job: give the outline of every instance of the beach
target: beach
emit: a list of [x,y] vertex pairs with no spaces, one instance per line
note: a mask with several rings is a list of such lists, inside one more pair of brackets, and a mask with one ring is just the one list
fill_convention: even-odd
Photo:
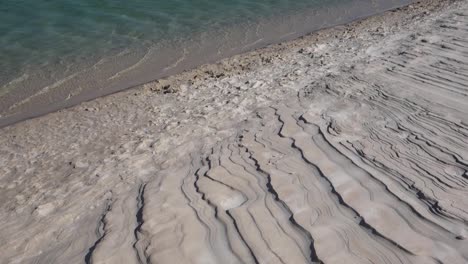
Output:
[[5,127],[0,130],[0,263],[466,263],[468,259],[468,42],[468,2],[423,0],[391,11],[234,56],[152,82]]

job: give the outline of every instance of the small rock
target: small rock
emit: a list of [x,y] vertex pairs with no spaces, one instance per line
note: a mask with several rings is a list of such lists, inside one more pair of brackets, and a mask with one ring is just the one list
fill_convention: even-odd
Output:
[[46,216],[50,214],[50,213],[54,211],[55,207],[52,203],[45,203],[47,204],[38,205],[40,206],[36,207],[35,212],[36,213],[40,216]]

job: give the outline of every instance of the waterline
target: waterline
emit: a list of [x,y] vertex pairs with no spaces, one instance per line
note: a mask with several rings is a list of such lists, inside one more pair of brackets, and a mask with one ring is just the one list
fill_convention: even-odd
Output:
[[[12,65],[24,63],[20,70],[13,70],[14,74],[7,72],[1,76],[0,102],[0,127],[30,117],[73,105],[77,103],[144,83],[226,57],[241,53],[270,44],[292,39],[322,28],[351,21],[357,18],[366,16],[408,3],[412,1],[392,1],[343,0],[322,2],[298,1],[278,1],[283,4],[260,1],[263,5],[255,2],[255,8],[249,7],[250,1],[239,2],[236,10],[243,7],[245,12],[223,20],[220,16],[210,20],[206,13],[197,18],[205,22],[190,27],[188,20],[181,15],[168,21],[173,21],[156,29],[139,29],[137,25],[151,25],[149,21],[139,22],[128,16],[122,17],[126,21],[134,21],[137,29],[133,30],[129,25],[125,32],[113,29],[110,35],[104,35],[94,43],[93,39],[89,40],[92,44],[84,44],[78,48],[58,50],[56,57],[45,47],[38,46],[38,58]],[[264,11],[258,15],[248,9]],[[279,4],[276,6],[267,8],[267,4]],[[108,41],[115,38],[119,41]],[[164,34],[160,32],[172,32]]]

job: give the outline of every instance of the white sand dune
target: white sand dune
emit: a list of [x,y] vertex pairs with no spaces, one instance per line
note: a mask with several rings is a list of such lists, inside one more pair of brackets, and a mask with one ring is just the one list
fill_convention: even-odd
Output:
[[468,1],[423,1],[407,8],[348,25],[322,31],[302,39],[238,56],[154,83],[2,129],[0,139],[0,258],[2,263],[448,263],[468,263]]

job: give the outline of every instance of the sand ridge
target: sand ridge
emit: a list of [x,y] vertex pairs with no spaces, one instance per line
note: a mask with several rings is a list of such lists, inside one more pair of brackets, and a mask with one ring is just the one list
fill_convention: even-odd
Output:
[[323,31],[299,40],[233,58],[139,88],[103,98],[0,130],[0,151],[0,258],[6,263],[390,263],[466,263],[468,256],[467,230],[468,102],[463,99],[467,94],[468,6],[466,2],[423,1],[410,7],[349,25]]

